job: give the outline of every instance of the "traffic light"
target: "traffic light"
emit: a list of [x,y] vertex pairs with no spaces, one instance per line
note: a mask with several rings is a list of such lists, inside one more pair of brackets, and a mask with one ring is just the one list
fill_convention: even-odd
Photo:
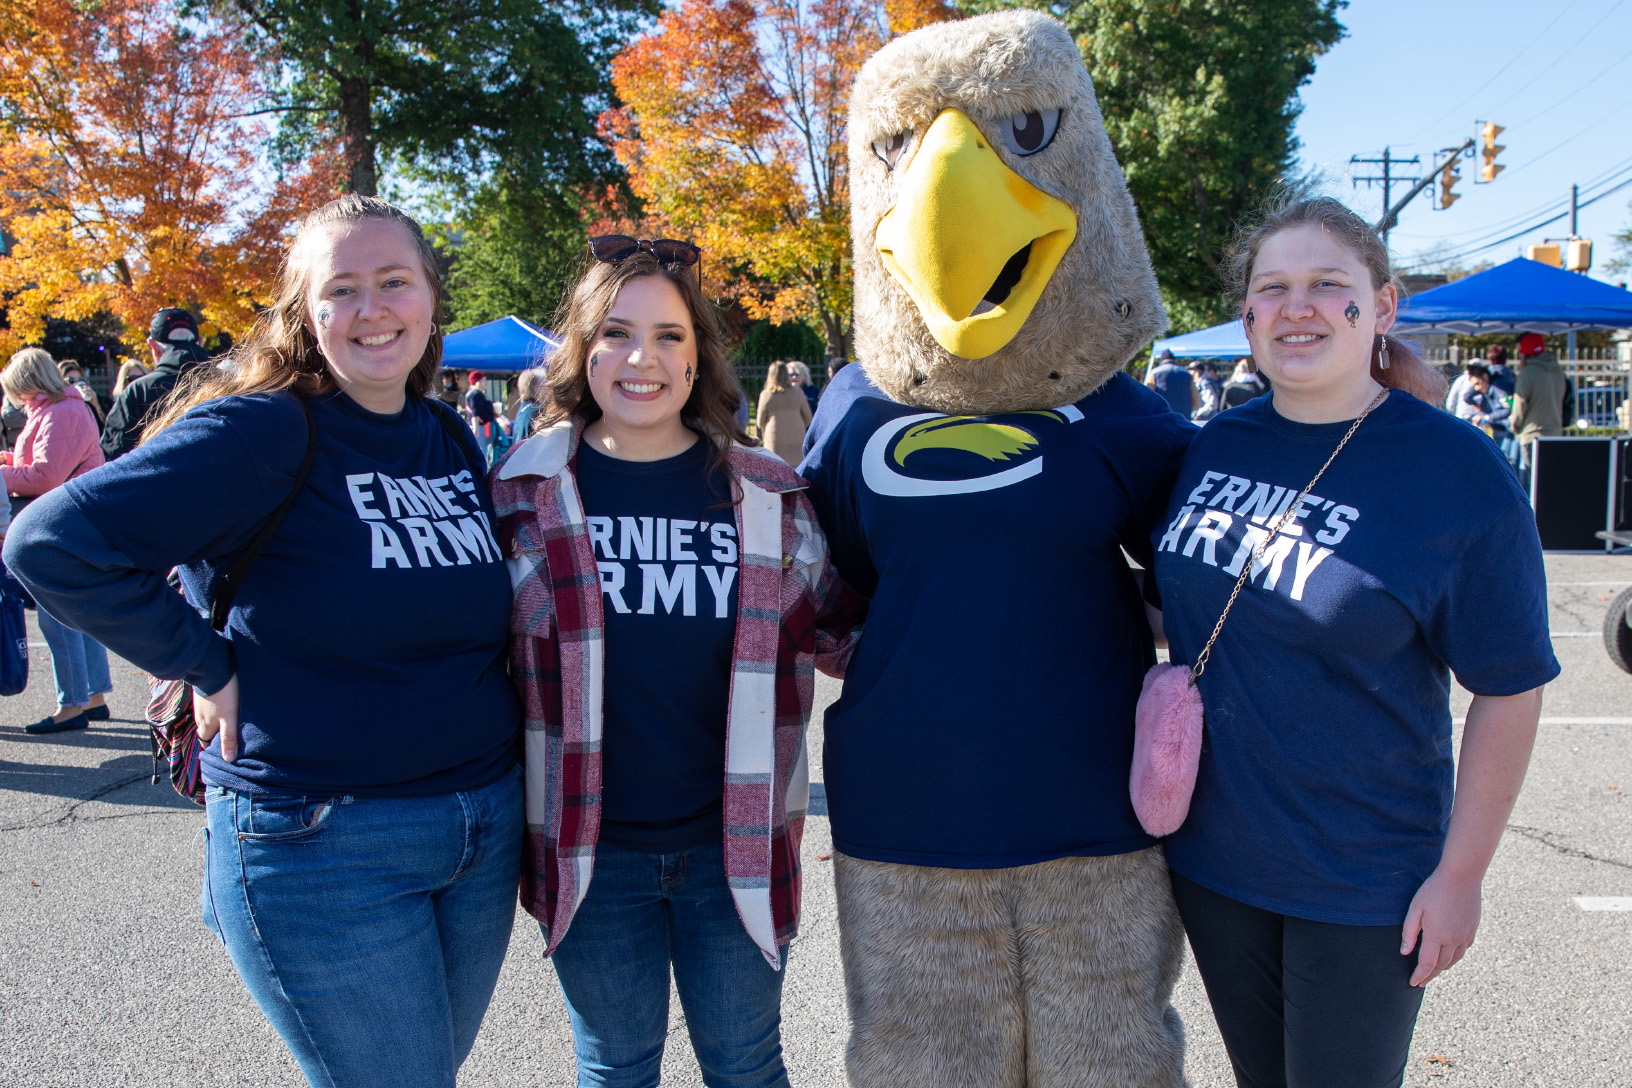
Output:
[[1481,151],[1483,162],[1481,170],[1481,180],[1487,183],[1493,181],[1497,174],[1507,167],[1496,163],[1497,156],[1505,149],[1505,145],[1495,144],[1496,137],[1506,129],[1492,122],[1484,122],[1481,131],[1482,146]]
[[1460,196],[1453,191],[1453,187],[1460,178],[1460,173],[1454,160],[1446,163],[1441,173],[1439,211],[1449,208]]

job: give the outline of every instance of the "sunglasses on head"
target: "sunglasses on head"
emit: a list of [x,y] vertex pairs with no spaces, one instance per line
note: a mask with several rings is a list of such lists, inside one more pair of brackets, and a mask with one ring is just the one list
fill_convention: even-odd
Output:
[[640,239],[620,234],[590,237],[588,241],[590,250],[595,259],[602,262],[617,264],[629,259],[642,251],[650,252],[661,263],[690,267],[697,264],[701,257],[701,249],[694,244],[672,239]]

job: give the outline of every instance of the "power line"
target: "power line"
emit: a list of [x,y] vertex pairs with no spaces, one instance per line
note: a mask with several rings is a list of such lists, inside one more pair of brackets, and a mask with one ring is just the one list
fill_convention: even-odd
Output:
[[1622,5],[1622,0],[1616,0],[1600,19],[1595,23],[1573,43],[1553,62],[1540,69],[1529,81],[1518,88],[1494,106],[1490,107],[1488,113],[1493,114],[1503,106],[1528,89],[1544,77],[1559,63],[1569,57],[1571,53],[1618,10]]
[[1508,128],[1519,128],[1536,120],[1569,101],[1576,95],[1609,74],[1628,59],[1632,59],[1631,49],[1597,74],[1537,113],[1513,124]]
[[[1470,247],[1459,247],[1450,253],[1436,255],[1435,259],[1436,263],[1444,263],[1465,258],[1474,254],[1523,237],[1537,230],[1569,217],[1570,212],[1566,210],[1545,220],[1534,223],[1516,232],[1490,242]],[[1576,207],[1578,211],[1632,185],[1632,178],[1628,178],[1586,200],[1578,200]]]
[[1625,103],[1617,103],[1610,111],[1552,147],[1509,169],[1509,176],[1544,159],[1549,155],[1585,135],[1613,117],[1626,111]]
[[[1411,141],[1432,130],[1440,123],[1456,115],[1465,106],[1471,102],[1514,64],[1525,57],[1529,46],[1528,44],[1499,69],[1488,79],[1454,107],[1427,125],[1416,134]],[[1539,40],[1572,9],[1576,6],[1579,0],[1571,0],[1540,32],[1530,39],[1531,44]]]

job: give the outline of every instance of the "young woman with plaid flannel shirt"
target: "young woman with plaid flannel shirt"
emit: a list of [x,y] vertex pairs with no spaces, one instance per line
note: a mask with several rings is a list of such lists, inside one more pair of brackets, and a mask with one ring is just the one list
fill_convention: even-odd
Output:
[[698,251],[681,243],[659,242],[653,254],[626,240],[625,251],[592,264],[572,294],[562,344],[548,363],[548,392],[536,433],[502,462],[492,477],[501,541],[515,587],[511,666],[525,705],[527,843],[522,862],[522,901],[540,921],[571,1016],[581,1084],[657,1085],[667,1027],[670,968],[705,1081],[711,1085],[786,1086],[780,1043],[780,995],[788,943],[798,927],[800,837],[809,794],[804,735],[813,697],[813,666],[841,670],[859,620],[859,601],[834,575],[802,481],[783,461],[747,443],[733,419],[739,398],[712,309],[691,270]]

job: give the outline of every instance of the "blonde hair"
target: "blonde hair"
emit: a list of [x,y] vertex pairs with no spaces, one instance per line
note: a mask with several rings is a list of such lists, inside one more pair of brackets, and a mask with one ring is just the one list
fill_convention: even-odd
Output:
[[67,387],[54,359],[42,348],[35,347],[22,349],[12,355],[4,369],[0,371],[0,386],[15,403],[23,404],[34,396],[42,394],[54,402],[61,401],[67,393]]
[[801,361],[789,361],[787,364],[791,371],[799,375],[803,384],[808,387],[813,384],[813,378],[812,373],[808,365]]
[[781,359],[771,363],[768,368],[765,388],[771,392],[785,392],[791,388],[788,381],[789,364]]
[[518,375],[516,389],[520,400],[541,403],[544,386],[545,375],[543,369],[535,367],[524,370]]
[[110,394],[113,398],[117,399],[129,384],[147,375],[150,371],[137,360],[132,359],[126,361],[120,366],[115,383]]
[[[228,366],[199,365],[191,370],[161,405],[156,420],[144,429],[144,438],[163,430],[196,405],[226,396],[289,391],[305,401],[337,388],[321,352],[307,312],[306,296],[310,283],[310,262],[297,259],[304,253],[304,245],[319,229],[330,225],[379,220],[398,223],[406,230],[414,244],[432,297],[432,322],[440,323],[443,292],[434,254],[419,224],[410,215],[385,200],[348,193],[306,215],[286,250],[275,303],[261,315],[250,335],[228,356]],[[435,323],[419,363],[408,374],[405,391],[411,399],[429,394],[443,354],[440,325]]]

